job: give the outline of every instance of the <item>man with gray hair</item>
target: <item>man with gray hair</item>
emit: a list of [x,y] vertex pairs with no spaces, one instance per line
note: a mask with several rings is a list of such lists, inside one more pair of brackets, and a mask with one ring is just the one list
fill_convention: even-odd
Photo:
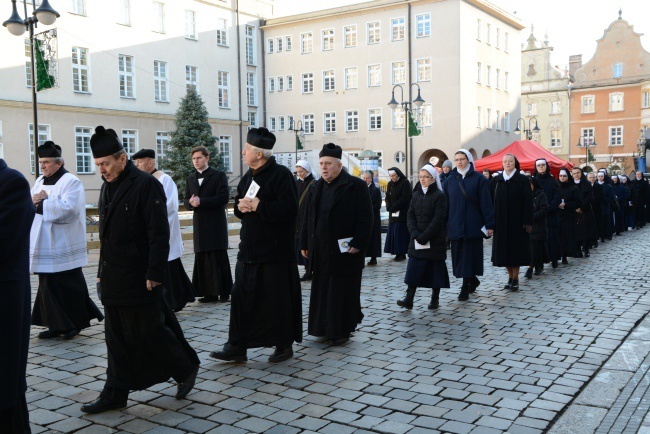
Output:
[[36,215],[32,224],[30,239],[30,271],[38,275],[39,284],[32,314],[32,324],[49,328],[37,336],[43,340],[60,336],[66,340],[73,338],[83,329],[89,327],[92,319],[103,320],[104,316],[90,298],[86,281],[81,268],[87,264],[85,192],[81,181],[65,169],[60,147],[50,140],[38,147],[39,166],[43,175],[37,179],[31,191],[32,201],[36,208]]

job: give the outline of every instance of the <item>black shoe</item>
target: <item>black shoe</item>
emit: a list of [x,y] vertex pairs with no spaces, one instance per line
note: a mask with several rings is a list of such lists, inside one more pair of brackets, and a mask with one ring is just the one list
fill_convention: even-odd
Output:
[[46,330],[44,331],[39,333],[38,336],[39,339],[51,339],[56,337],[62,333],[58,332],[54,332],[50,330]]
[[197,300],[201,303],[206,303],[217,302],[219,301],[219,297],[217,296],[205,296]]
[[583,258],[583,256],[582,252],[578,252],[575,256],[577,258]]
[[330,339],[330,342],[331,346],[341,346],[345,344],[349,341],[349,336],[348,336],[337,339]]
[[558,267],[558,262],[557,260],[553,260],[551,263],[553,269],[559,268]]
[[300,279],[301,282],[308,281],[312,280],[312,274],[310,273],[305,273]]
[[194,387],[199,369],[198,364],[197,366],[190,375],[187,379],[177,385],[177,392],[175,398],[179,400],[185,398]]
[[512,282],[510,286],[510,290],[514,292],[518,291],[519,289],[519,283],[518,279],[512,279]]
[[399,261],[404,261],[406,259],[406,255],[402,254],[399,254],[395,256],[394,261],[401,262]]
[[530,279],[533,277],[533,270],[532,268],[528,268],[525,274],[525,278]]
[[219,298],[219,302],[228,302],[230,298],[230,295],[226,294],[227,295],[220,295]]
[[568,265],[569,264],[567,259],[565,256],[562,260],[562,264],[564,265]]
[[292,357],[293,355],[293,351],[291,345],[290,347],[282,349],[278,347],[277,346],[273,354],[269,357],[268,361],[272,363],[276,363],[284,361]]
[[463,283],[462,287],[461,285],[461,290],[459,294],[458,299],[460,301],[467,301],[469,298],[469,284],[467,283]]
[[411,289],[412,288],[408,288],[405,295],[404,299],[400,300],[397,301],[397,305],[404,308],[408,309],[412,309],[413,305],[414,297],[416,290],[415,288]]
[[367,264],[368,266],[372,266],[377,265],[377,261],[376,258],[371,258],[371,259]]
[[440,289],[433,289],[432,291],[432,295],[430,304],[428,305],[428,309],[433,310],[433,309],[437,309],[439,306],[439,299]]
[[61,339],[65,340],[69,340],[76,336],[80,333],[80,330],[76,329],[74,329],[72,330],[67,332],[62,335]]
[[504,284],[504,289],[511,289],[512,283],[513,283],[513,279],[509,278],[508,281],[508,282],[505,286]]
[[116,401],[106,397],[100,395],[98,399],[90,403],[86,404],[81,407],[81,411],[85,413],[94,414],[101,413],[106,411],[118,409],[123,408],[127,406],[127,401]]
[[543,267],[535,267],[534,271],[534,275],[538,276],[541,275],[543,271]]
[[469,282],[468,285],[469,293],[471,294],[475,293],[478,286],[480,286],[480,280],[475,276],[474,275],[473,281]]
[[247,361],[246,349],[241,350],[236,348],[230,344],[226,343],[223,350],[219,351],[214,351],[210,353],[210,357],[220,360],[238,362],[243,362]]
[[590,257],[590,253],[589,252],[585,252],[584,255],[585,258],[589,258]]

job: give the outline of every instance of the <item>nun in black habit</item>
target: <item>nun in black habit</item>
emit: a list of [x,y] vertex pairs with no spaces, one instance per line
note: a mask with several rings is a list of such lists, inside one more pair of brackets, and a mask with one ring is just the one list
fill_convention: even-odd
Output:
[[366,265],[373,266],[377,264],[377,257],[381,257],[382,253],[381,248],[381,222],[380,211],[382,203],[381,191],[374,183],[374,173],[369,170],[362,173],[362,178],[368,186],[368,191],[370,195],[373,211],[373,227],[370,242],[366,250],[365,257],[370,257],[370,261]]
[[576,210],[577,214],[577,237],[578,249],[576,257],[583,258],[583,253],[581,247],[584,252],[584,257],[590,257],[589,253],[591,242],[597,238],[597,228],[592,206],[594,198],[592,186],[585,177],[583,171],[578,167],[574,167],[572,170],[573,181],[580,193],[581,198],[581,202]]
[[406,222],[408,210],[412,194],[411,185],[405,175],[396,166],[388,169],[391,180],[388,183],[385,200],[386,208],[389,213],[389,222],[385,245],[383,252],[396,255],[394,260],[399,261],[405,260],[409,245],[410,238]]
[[305,273],[299,280],[304,281],[311,280],[312,276],[311,266],[308,259],[302,256],[300,252],[299,246],[301,230],[306,218],[307,206],[309,202],[310,192],[310,187],[316,180],[314,176],[312,168],[309,162],[305,160],[299,160],[296,164],[296,170],[297,178],[296,182],[298,197],[298,203],[299,207],[296,225],[296,244],[297,264],[305,267]]
[[567,265],[568,263],[567,257],[574,257],[576,254],[577,240],[576,236],[577,228],[577,217],[578,215],[576,211],[579,207],[581,202],[581,198],[579,190],[572,180],[570,171],[565,168],[561,168],[558,175],[560,188],[559,192],[560,202],[558,206],[560,222],[560,236],[561,246],[562,264]]
[[599,238],[604,244],[604,221],[602,213],[603,202],[605,200],[603,187],[596,182],[596,175],[593,171],[586,175],[589,184],[591,185],[593,194],[592,209],[594,216],[594,220],[596,224],[596,237],[591,242],[591,247],[597,248]]
[[621,183],[621,175],[612,175],[612,182],[615,198],[615,202],[612,204],[614,221],[613,224],[613,229],[617,236],[620,236],[622,232],[627,229],[626,227],[624,211],[629,195],[629,189]]
[[535,275],[541,275],[543,268],[543,264],[548,261],[548,253],[546,245],[547,237],[547,217],[549,207],[547,197],[536,178],[530,176],[530,180],[533,197],[533,224],[532,231],[530,235],[530,245],[531,263],[525,275],[526,278],[531,279]]
[[509,278],[504,288],[514,291],[519,290],[519,268],[530,264],[530,240],[529,235],[532,231],[533,219],[533,203],[531,187],[528,178],[520,173],[520,165],[516,157],[512,154],[505,154],[503,158],[503,172],[494,178],[491,185],[494,204],[495,222],[494,239],[492,249],[492,261],[494,266],[501,267],[506,267]]
[[558,262],[561,258],[561,254],[559,228],[560,224],[558,207],[560,203],[558,182],[552,175],[547,161],[543,158],[537,160],[534,175],[540,185],[546,196],[548,204],[547,223],[547,236],[546,245],[549,259],[553,268],[557,268]]

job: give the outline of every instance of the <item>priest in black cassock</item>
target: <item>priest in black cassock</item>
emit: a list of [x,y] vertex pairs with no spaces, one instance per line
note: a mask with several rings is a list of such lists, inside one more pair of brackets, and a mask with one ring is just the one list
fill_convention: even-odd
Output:
[[296,228],[296,242],[297,264],[305,266],[305,272],[300,281],[309,281],[312,277],[311,267],[308,259],[302,256],[299,247],[301,230],[306,218],[306,211],[309,200],[309,188],[316,180],[313,173],[312,168],[309,162],[305,160],[299,160],[296,164],[296,174],[298,179],[296,181],[298,196],[298,203],[299,207]]
[[364,254],[370,241],[373,224],[373,211],[367,184],[362,180],[352,176],[342,168],[342,150],[340,146],[330,143],[324,146],[319,155],[320,159],[321,178],[312,187],[307,221],[302,230],[301,247],[303,255],[311,260],[313,265],[313,276],[309,309],[308,332],[311,336],[323,337],[330,341],[332,345],[344,345],[363,318],[360,299],[362,272],[364,265]]
[[99,234],[101,242],[97,283],[101,301],[105,309],[105,338],[107,349],[106,383],[98,399],[81,407],[81,412],[98,413],[127,406],[129,390],[141,390],[173,378],[178,384],[176,399],[184,399],[193,388],[199,368],[198,356],[185,339],[175,315],[163,300],[161,286],[167,272],[170,233],[163,187],[152,175],[137,169],[127,156],[114,130],[98,126],[90,141],[91,151],[104,181],[100,192],[99,207]]
[[301,289],[296,261],[295,240],[295,230],[298,207],[296,184],[289,169],[276,163],[271,151],[276,141],[275,136],[265,128],[255,128],[248,132],[247,141],[242,152],[246,164],[249,168],[238,185],[234,211],[236,216],[241,219],[240,241],[233,288],[228,341],[222,351],[211,352],[210,357],[227,361],[247,361],[247,348],[275,347],[275,352],[267,359],[273,363],[281,362],[293,356],[292,342],[302,342],[302,318]]
[[29,239],[30,229],[35,213],[35,208],[30,198],[29,184],[21,173],[8,167],[4,160],[0,158],[0,238],[2,245],[0,252],[0,388],[0,433],[13,433],[26,434],[31,433],[28,409],[25,395],[26,389],[26,371],[30,330],[31,293],[29,271]]
[[209,166],[210,155],[208,149],[202,145],[191,149],[191,158],[196,171],[187,178],[184,202],[186,208],[193,212],[193,246],[195,254],[195,258],[192,282],[197,295],[201,296],[200,302],[228,301],[233,283],[229,259],[227,254],[228,244],[228,234],[226,208],[230,197],[227,177],[225,173]]

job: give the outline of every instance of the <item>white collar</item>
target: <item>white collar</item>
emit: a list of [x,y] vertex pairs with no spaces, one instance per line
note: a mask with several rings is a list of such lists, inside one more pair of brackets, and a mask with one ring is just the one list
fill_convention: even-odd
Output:
[[504,169],[503,173],[503,177],[505,181],[507,181],[511,179],[517,172],[517,171],[516,167],[509,175]]

